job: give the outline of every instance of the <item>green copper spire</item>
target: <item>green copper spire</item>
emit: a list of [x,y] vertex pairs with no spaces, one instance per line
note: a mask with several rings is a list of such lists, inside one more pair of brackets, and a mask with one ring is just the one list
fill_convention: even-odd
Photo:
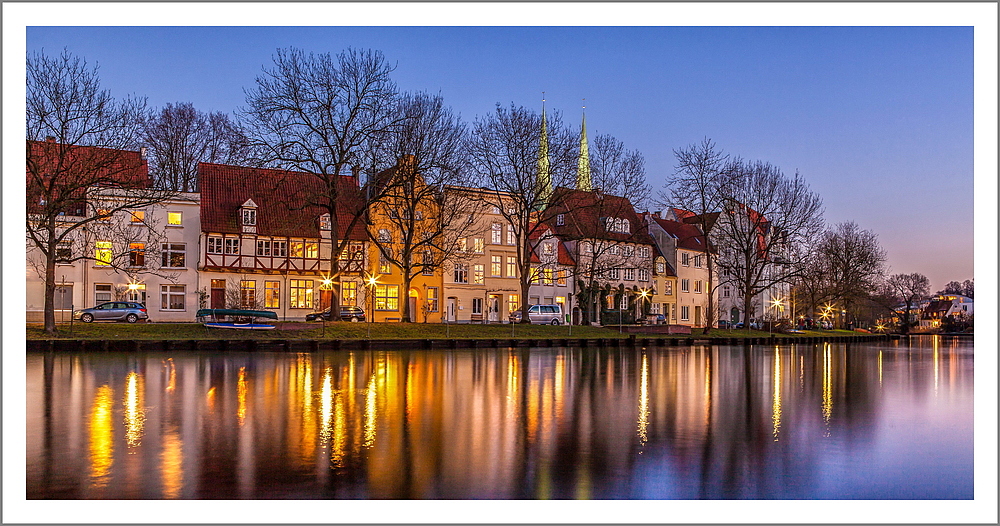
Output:
[[544,104],[545,100],[543,97],[543,104],[541,122],[541,130],[538,160],[538,179],[537,179],[539,199],[539,209],[544,208],[548,203],[553,192],[549,159],[547,128],[547,124]]
[[577,190],[592,191],[592,184],[589,160],[589,152],[587,139],[585,113],[584,111],[582,126],[580,141],[580,153],[578,162],[577,183]]

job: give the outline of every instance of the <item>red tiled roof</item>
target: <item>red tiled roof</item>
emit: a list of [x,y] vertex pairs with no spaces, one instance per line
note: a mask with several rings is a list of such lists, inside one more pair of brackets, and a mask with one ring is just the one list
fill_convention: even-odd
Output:
[[697,251],[705,251],[705,238],[698,227],[694,225],[661,218],[654,216],[650,216],[660,227],[677,239],[677,247]]
[[558,245],[557,258],[558,263],[562,265],[575,266],[576,262],[572,255],[566,247],[564,243],[560,242]]
[[[104,186],[109,187],[148,188],[152,183],[148,171],[148,165],[139,152],[88,146],[66,145],[50,141],[30,141],[26,142],[26,165],[27,193],[29,209],[37,209],[40,198],[59,199],[83,199],[88,188]],[[57,187],[51,196],[40,185],[49,183],[55,176]],[[41,175],[43,182],[38,181],[33,175]]]
[[[555,189],[551,201],[553,205],[545,212],[549,219],[545,222],[558,236],[567,239],[599,239],[648,244],[654,244],[652,239],[645,230],[641,219],[628,199],[623,197],[560,187]],[[628,219],[630,230],[629,234],[607,231],[603,220],[609,218]],[[556,225],[556,217],[559,213],[564,216],[564,225]]]
[[[319,178],[308,173],[207,163],[199,163],[199,187],[201,191],[201,218],[203,231],[217,233],[240,233],[239,210],[249,198],[258,206],[257,219],[257,234],[267,236],[320,238],[318,217],[327,212],[325,208],[310,203],[323,202],[317,197],[325,194],[324,182]],[[340,176],[340,200],[345,206],[339,209],[336,220],[339,226],[338,237],[362,241],[367,239],[365,219],[357,220],[348,237],[345,233],[352,219],[363,211],[363,201],[355,179],[350,176]]]

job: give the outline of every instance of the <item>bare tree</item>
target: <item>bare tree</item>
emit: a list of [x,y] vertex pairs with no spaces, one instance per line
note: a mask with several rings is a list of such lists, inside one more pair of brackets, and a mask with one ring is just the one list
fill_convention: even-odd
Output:
[[[385,152],[396,160],[396,165],[376,176],[376,194],[381,197],[370,206],[369,237],[383,259],[401,270],[404,295],[410,289],[412,280],[420,273],[431,273],[442,268],[445,262],[456,257],[457,238],[469,235],[470,214],[476,215],[459,193],[445,190],[448,185],[463,185],[465,127],[443,102],[443,97],[424,93],[404,94],[399,101],[397,112],[403,120],[393,133],[389,134]],[[401,319],[406,322],[415,321],[416,312],[410,312],[409,302],[404,300]]]
[[712,227],[710,239],[720,249],[718,265],[727,275],[743,302],[744,324],[749,327],[754,297],[774,286],[787,283],[799,273],[808,253],[801,249],[803,241],[812,238],[822,227],[822,202],[818,195],[812,192],[798,172],[791,178],[785,176],[779,168],[762,161],[749,162],[737,159],[728,163],[725,171],[724,206],[716,224]]
[[[256,79],[256,87],[246,93],[248,108],[243,110],[252,138],[252,146],[266,164],[287,170],[313,174],[322,184],[323,191],[302,196],[302,206],[318,206],[327,212],[331,221],[331,247],[329,276],[337,288],[341,272],[340,257],[349,247],[349,233],[362,226],[366,218],[368,204],[381,198],[373,176],[378,172],[376,163],[385,158],[379,153],[391,133],[400,122],[395,113],[396,86],[390,77],[393,68],[379,51],[349,49],[337,55],[307,53],[293,48],[276,51],[273,66]],[[365,189],[360,189],[357,177],[363,167],[369,176]],[[340,295],[338,290],[333,299],[335,312],[339,307]],[[353,180],[350,168],[358,169]]]
[[[504,108],[498,104],[493,112],[477,119],[474,124],[468,148],[471,166],[480,183],[491,189],[482,193],[484,205],[494,208],[508,223],[517,240],[517,265],[521,298],[527,298],[530,285],[534,277],[530,266],[534,233],[546,228],[544,224],[556,214],[551,202],[555,187],[568,185],[576,165],[573,137],[562,124],[559,113],[552,116],[540,115],[523,107]],[[529,323],[527,302],[521,302],[522,322]]]
[[948,282],[944,288],[937,293],[939,294],[952,294],[968,296],[968,297],[973,298],[974,290],[974,280],[966,280],[962,282],[954,281]]
[[223,112],[204,113],[195,109],[191,103],[168,104],[163,109],[146,115],[143,125],[142,138],[150,150],[150,169],[157,185],[169,189],[186,192],[197,191],[198,162],[241,164],[247,161],[250,156],[248,140],[240,128]]
[[922,300],[928,297],[930,289],[930,284],[927,277],[919,273],[902,273],[890,275],[885,282],[883,290],[884,306],[888,308],[902,320],[900,327],[903,333],[908,333],[912,324],[910,314],[914,307]]
[[827,276],[831,301],[840,302],[850,317],[857,319],[856,313],[853,309],[861,304],[874,293],[883,274],[886,254],[874,232],[861,229],[854,221],[841,222],[823,234],[818,249],[818,256],[822,262],[821,267]]
[[[723,151],[717,149],[715,143],[708,138],[704,138],[701,143],[689,145],[685,148],[673,150],[678,163],[675,167],[675,172],[659,195],[660,204],[684,210],[693,213],[685,221],[697,225],[706,237],[714,225],[720,211],[726,206],[726,184],[731,180],[724,175],[728,157]],[[714,326],[717,309],[715,305],[716,291],[719,285],[715,280],[715,247],[707,242],[703,247],[703,255],[708,271],[708,278],[706,288],[708,303],[706,313],[705,335]]]
[[[88,260],[114,268],[128,267],[130,252],[121,248],[130,245],[129,234],[113,237],[121,217],[133,210],[160,203],[175,196],[174,192],[150,189],[146,163],[134,149],[139,142],[145,100],[139,99],[115,100],[109,91],[101,89],[96,66],[92,68],[83,60],[65,51],[54,58],[37,52],[27,57],[26,122],[26,194],[27,202],[26,240],[29,251],[36,250],[40,255],[38,270],[44,281],[44,328],[50,335],[56,332],[54,309],[56,263],[69,263]],[[104,242],[117,241],[111,246],[90,247],[96,233],[108,236]]]

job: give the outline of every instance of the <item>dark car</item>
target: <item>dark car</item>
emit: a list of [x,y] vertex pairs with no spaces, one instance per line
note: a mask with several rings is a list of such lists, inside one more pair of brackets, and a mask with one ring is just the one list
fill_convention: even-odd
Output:
[[107,302],[91,308],[74,311],[73,318],[88,323],[95,321],[125,321],[129,323],[134,323],[141,319],[148,319],[147,310],[143,304],[135,302],[119,301],[114,302]]
[[[362,308],[355,306],[342,306],[340,309],[340,315],[339,319],[343,321],[360,322],[365,321],[365,314]],[[305,318],[306,321],[315,321],[319,320],[334,321],[332,315],[332,309],[328,309],[324,311],[307,314]]]

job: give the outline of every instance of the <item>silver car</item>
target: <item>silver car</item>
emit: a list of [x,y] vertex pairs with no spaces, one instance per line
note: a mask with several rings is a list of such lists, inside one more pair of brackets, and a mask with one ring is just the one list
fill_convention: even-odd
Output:
[[[551,304],[549,305],[531,305],[528,310],[529,321],[533,324],[544,324],[559,325],[563,323],[563,315],[561,306],[558,304]],[[519,310],[514,312],[509,316],[509,320],[513,323],[518,323],[521,319],[521,311]]]
[[141,319],[148,319],[148,315],[145,307],[142,303],[122,301],[104,303],[91,308],[74,311],[73,317],[83,322],[88,323],[95,321],[125,321],[129,323],[134,323]]

